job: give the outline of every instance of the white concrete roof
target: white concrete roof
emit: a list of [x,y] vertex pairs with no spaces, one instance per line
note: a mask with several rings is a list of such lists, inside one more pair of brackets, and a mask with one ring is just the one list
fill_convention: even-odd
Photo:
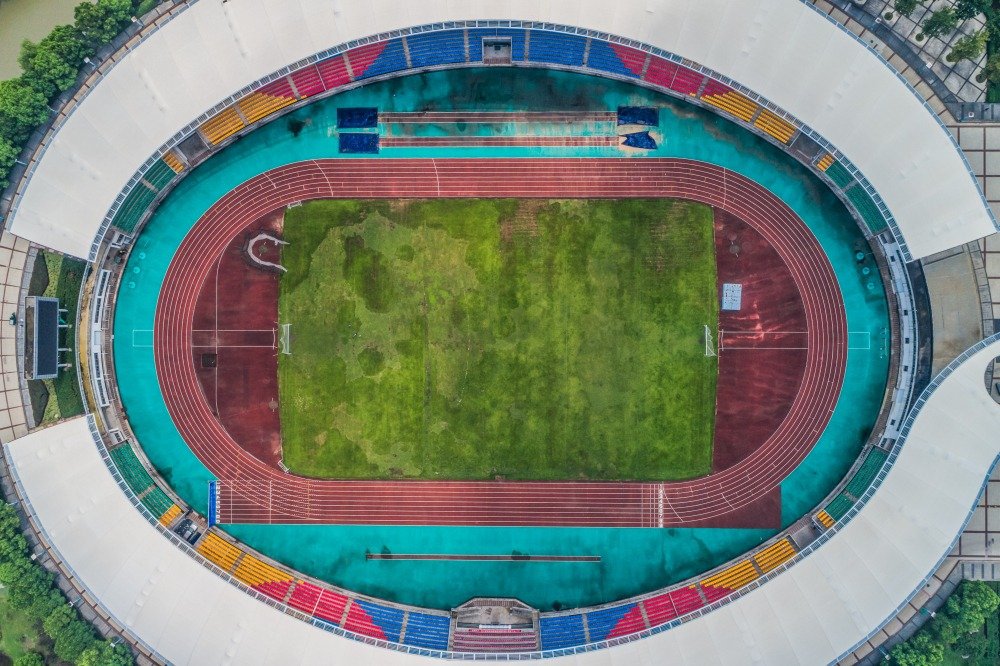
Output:
[[[919,588],[949,550],[966,521],[1000,449],[1000,409],[987,394],[982,381],[987,361],[1000,354],[1000,335],[945,377],[917,416],[895,465],[868,504],[828,542],[765,585],[702,617],[649,638],[606,649],[554,659],[554,663],[585,666],[662,663],[666,657],[676,664],[828,663],[851,649],[896,612],[897,607]],[[51,544],[108,611],[173,663],[299,663],[404,664],[428,659],[366,645],[321,630],[259,602],[207,570],[166,539],[129,504],[100,457],[84,417],[31,433],[7,445],[8,457]]]
[[994,232],[993,221],[964,160],[943,127],[889,67],[848,33],[799,0],[620,0],[609,5],[605,0],[428,0],[401,3],[395,0],[246,0],[224,3],[217,0],[198,0],[125,55],[68,118],[41,159],[9,224],[11,232],[70,254],[86,256],[102,220],[127,181],[149,157],[188,123],[233,93],[284,66],[334,46],[383,31],[450,20],[507,19],[542,21],[588,28],[642,41],[701,63],[749,87],[808,124],[837,147],[862,170],[892,211],[913,257],[921,257]]

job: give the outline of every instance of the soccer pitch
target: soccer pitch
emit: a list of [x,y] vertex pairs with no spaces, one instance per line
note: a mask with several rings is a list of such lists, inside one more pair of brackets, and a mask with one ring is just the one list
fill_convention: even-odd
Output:
[[291,355],[282,355],[278,366],[284,464],[294,473],[315,477],[362,479],[678,480],[707,474],[711,470],[717,358],[705,356],[704,325],[715,331],[718,314],[712,209],[703,205],[663,199],[589,200],[436,199],[432,200],[321,200],[286,211],[279,311],[280,323],[291,323]]

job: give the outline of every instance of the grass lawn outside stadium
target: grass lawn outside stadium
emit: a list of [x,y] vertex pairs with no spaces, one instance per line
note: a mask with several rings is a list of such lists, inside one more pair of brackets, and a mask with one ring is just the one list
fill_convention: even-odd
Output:
[[279,382],[284,464],[295,474],[328,478],[677,480],[711,472],[717,358],[704,356],[704,325],[715,331],[718,315],[712,210],[704,205],[668,200],[563,200],[453,199],[449,200],[323,200],[289,209],[285,218],[279,308],[280,323],[291,323],[291,354],[279,357]]

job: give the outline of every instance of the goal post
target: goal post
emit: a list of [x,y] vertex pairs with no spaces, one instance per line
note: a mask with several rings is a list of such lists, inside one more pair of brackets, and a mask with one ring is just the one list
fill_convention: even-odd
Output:
[[707,357],[713,357],[717,355],[716,353],[711,330],[708,325],[704,325],[704,340],[705,346],[704,355]]
[[291,323],[287,324],[282,324],[281,327],[280,346],[282,354],[290,355],[291,351],[290,344],[291,344],[290,335]]

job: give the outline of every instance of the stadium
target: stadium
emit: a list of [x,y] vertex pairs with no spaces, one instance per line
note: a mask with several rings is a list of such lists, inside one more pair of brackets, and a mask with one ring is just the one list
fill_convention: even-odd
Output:
[[[989,239],[1000,230],[992,207],[989,138],[972,164],[966,129],[902,60],[820,3],[785,0],[470,1],[191,0],[160,3],[94,60],[21,155],[0,204],[4,290],[3,488],[36,549],[101,633],[126,643],[140,663],[413,663],[437,660],[550,660],[554,663],[878,663],[892,645],[913,634],[970,567],[993,566],[988,489],[1000,451],[993,288]],[[940,268],[957,256],[968,263],[968,285]],[[63,278],[80,266],[70,289],[42,288]],[[81,406],[52,418],[70,392]]]

